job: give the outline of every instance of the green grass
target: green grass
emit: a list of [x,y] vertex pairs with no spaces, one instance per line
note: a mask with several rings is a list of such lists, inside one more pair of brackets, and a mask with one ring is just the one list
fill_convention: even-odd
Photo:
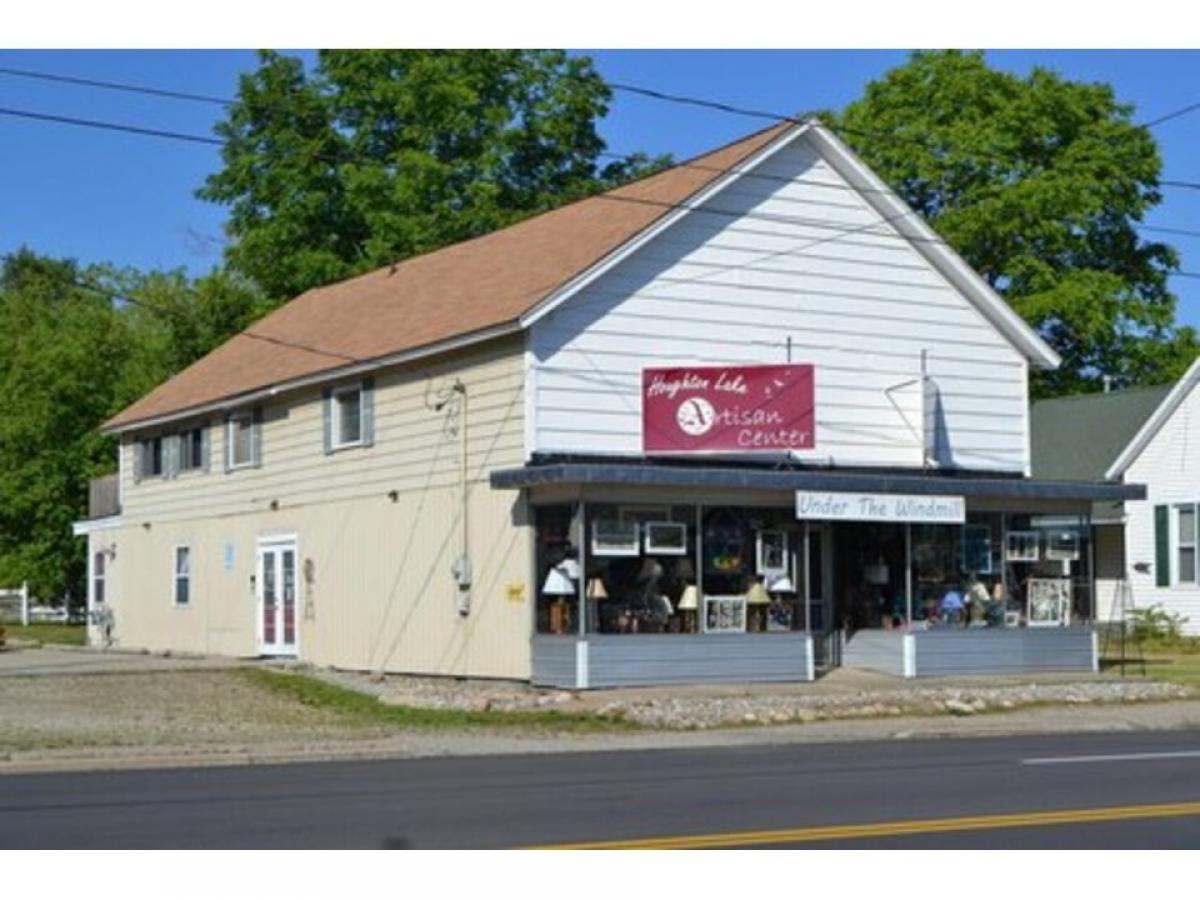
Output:
[[[1156,680],[1175,683],[1194,689],[1200,689],[1200,639],[1175,637],[1177,638],[1147,638],[1138,643],[1130,643],[1127,648],[1126,674],[1141,675],[1141,667],[1138,661],[1139,657],[1144,659],[1146,676]],[[1119,663],[1112,659],[1104,659],[1102,666],[1106,672],[1119,671]]]
[[27,626],[13,625],[0,626],[5,630],[7,640],[12,641],[18,640],[81,646],[86,643],[86,627],[82,625],[73,625],[49,623],[40,623]]
[[300,674],[255,668],[238,669],[238,674],[260,687],[308,707],[334,713],[347,725],[367,727],[378,726],[425,729],[466,728],[515,728],[527,731],[562,732],[634,731],[638,726],[621,719],[584,713],[568,713],[556,710],[505,711],[498,710],[478,711],[446,709],[431,709],[385,704],[372,696],[337,686]]

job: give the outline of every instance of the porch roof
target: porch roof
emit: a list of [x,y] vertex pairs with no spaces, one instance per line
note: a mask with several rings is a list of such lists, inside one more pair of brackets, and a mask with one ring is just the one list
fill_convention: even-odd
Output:
[[553,484],[596,484],[696,488],[731,488],[772,491],[814,490],[923,495],[957,495],[969,497],[1027,498],[1094,501],[1145,500],[1147,488],[1142,484],[1090,481],[1066,481],[955,473],[921,474],[861,471],[852,472],[809,469],[785,469],[750,466],[669,464],[654,462],[592,462],[535,462],[522,467],[492,471],[490,485],[498,489],[516,489]]

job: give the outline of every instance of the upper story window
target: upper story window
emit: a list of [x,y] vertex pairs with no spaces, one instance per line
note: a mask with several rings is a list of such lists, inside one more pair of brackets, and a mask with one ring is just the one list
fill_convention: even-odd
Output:
[[134,480],[148,478],[171,478],[183,472],[208,469],[208,447],[207,426],[197,425],[175,433],[158,435],[140,440],[134,445]]
[[165,472],[164,439],[161,435],[138,442],[136,450],[140,458],[139,477],[151,477],[162,476]]
[[207,467],[206,452],[205,428],[201,426],[186,430],[178,434],[180,459],[179,464],[180,471],[190,471],[203,469]]
[[324,444],[326,453],[349,447],[367,447],[373,445],[374,429],[374,386],[372,378],[365,378],[359,383],[326,390],[324,394]]
[[362,389],[358,385],[334,391],[332,399],[333,405],[333,432],[332,439],[334,448],[362,444]]
[[256,407],[251,410],[238,411],[230,414],[226,419],[225,432],[225,471],[242,468],[260,466],[262,462],[262,411],[260,407]]

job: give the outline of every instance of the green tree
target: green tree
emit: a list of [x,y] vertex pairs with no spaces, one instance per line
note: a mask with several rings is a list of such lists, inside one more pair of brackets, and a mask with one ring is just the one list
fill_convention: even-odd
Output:
[[128,398],[119,396],[128,344],[127,329],[107,297],[76,286],[92,275],[72,262],[46,259],[24,249],[5,258],[0,269],[0,401],[6,414],[0,418],[0,584],[28,581],[36,597],[56,600],[68,592],[79,598],[84,578],[84,553],[71,531],[71,522],[85,515],[89,477],[113,469],[113,442],[98,435],[95,427]]
[[273,52],[262,52],[258,70],[241,78],[237,99],[216,131],[225,139],[222,170],[208,177],[198,196],[229,207],[227,261],[279,302],[309,288],[502,227],[522,217],[643,173],[665,162],[642,157],[601,167],[598,161],[605,146],[594,125],[606,113],[610,92],[588,59],[550,50],[435,51],[426,50],[322,51],[311,75],[300,60]]
[[1179,264],[1175,251],[1165,244],[1142,240],[1135,226],[1161,199],[1158,184],[1161,162],[1152,133],[1132,122],[1133,107],[1118,102],[1110,85],[1072,82],[1039,67],[1024,78],[989,68],[982,53],[915,52],[908,62],[874,82],[832,122],[847,142],[939,232],[1064,358],[1060,370],[1037,377],[1034,393],[1048,395],[1096,390],[1105,374],[1119,385],[1165,381],[1178,376],[1198,351],[1195,332],[1175,325],[1175,298],[1167,288],[1167,274]]

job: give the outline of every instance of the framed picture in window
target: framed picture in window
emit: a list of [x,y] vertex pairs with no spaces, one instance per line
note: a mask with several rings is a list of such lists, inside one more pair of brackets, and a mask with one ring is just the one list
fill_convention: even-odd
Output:
[[781,576],[789,574],[788,554],[789,544],[787,532],[779,529],[763,529],[756,532],[756,572],[761,575],[768,576]]
[[967,573],[984,574],[992,574],[991,533],[990,526],[982,524],[967,524],[963,526],[962,547],[962,570]]
[[1006,536],[1006,560],[1010,562],[1036,562],[1039,558],[1039,533],[1035,531],[1009,531]]
[[1060,530],[1047,533],[1045,556],[1049,560],[1075,561],[1079,559],[1079,537],[1077,532]]
[[1067,578],[1033,578],[1028,581],[1027,613],[1026,618],[1028,627],[1061,627],[1069,625],[1071,605],[1071,580]]
[[664,555],[683,556],[687,554],[687,527],[683,523],[655,521],[645,523],[642,527],[644,538],[644,550],[647,555]]
[[705,607],[704,630],[709,633],[727,633],[746,632],[746,598],[741,595],[725,595],[723,596],[705,596]]
[[596,557],[624,557],[640,555],[639,540],[639,527],[637,522],[624,523],[614,519],[597,519],[592,526],[591,552]]

